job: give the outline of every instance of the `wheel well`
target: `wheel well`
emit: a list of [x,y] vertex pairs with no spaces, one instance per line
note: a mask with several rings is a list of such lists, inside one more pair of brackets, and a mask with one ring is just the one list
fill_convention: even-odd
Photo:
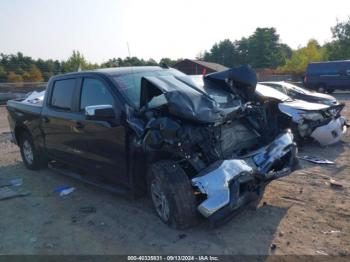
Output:
[[19,140],[22,134],[28,132],[26,133],[30,134],[29,130],[25,127],[21,126],[19,126],[15,128],[15,133],[14,131],[15,137],[17,144],[19,144]]

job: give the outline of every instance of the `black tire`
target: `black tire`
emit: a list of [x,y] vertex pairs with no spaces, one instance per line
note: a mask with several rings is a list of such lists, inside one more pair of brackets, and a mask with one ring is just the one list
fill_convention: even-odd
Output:
[[[20,151],[23,162],[28,169],[33,170],[37,170],[42,169],[47,167],[48,162],[46,157],[34,144],[31,135],[27,132],[25,132],[20,135],[19,141]],[[28,151],[31,151],[31,156],[29,156],[30,152]]]
[[198,222],[198,213],[196,209],[196,201],[190,181],[183,169],[177,164],[171,161],[159,161],[151,165],[148,171],[148,189],[155,210],[157,214],[164,223],[178,229],[184,229],[196,225]]

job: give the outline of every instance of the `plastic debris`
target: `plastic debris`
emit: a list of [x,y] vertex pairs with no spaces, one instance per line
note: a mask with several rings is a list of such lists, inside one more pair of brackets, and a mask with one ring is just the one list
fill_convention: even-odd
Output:
[[316,253],[320,255],[329,255],[324,251],[320,250],[316,250]]
[[32,104],[42,104],[43,100],[44,100],[45,92],[45,91],[40,92],[34,91],[28,95],[26,99],[21,102]]
[[323,231],[322,233],[327,235],[330,234],[337,234],[342,232],[338,230],[332,230],[330,231]]
[[18,178],[14,179],[0,179],[0,187],[13,186],[21,186],[23,183],[23,179],[21,178]]
[[64,186],[60,186],[54,189],[54,192],[58,192],[59,193],[64,190],[70,188],[70,186],[62,185]]
[[30,194],[30,191],[28,191],[18,190],[20,191],[14,190],[8,187],[3,187],[5,188],[0,188],[0,200],[3,200],[12,198],[17,197],[26,196]]
[[75,188],[74,187],[70,187],[70,188],[65,189],[60,192],[60,196],[65,196],[75,191]]
[[270,245],[270,248],[272,251],[276,249],[277,247],[277,245],[273,243]]
[[54,192],[56,192],[60,194],[60,196],[64,196],[69,194],[73,192],[74,190],[75,192],[75,188],[73,187],[68,186],[64,185],[62,186],[60,186],[54,189]]
[[343,185],[335,180],[331,178],[330,181],[330,185],[334,187],[341,188],[343,187]]
[[12,185],[12,186],[16,186],[17,187],[22,185],[23,183],[23,179],[21,178],[18,178],[10,180]]
[[306,156],[298,156],[298,158],[304,160],[317,164],[323,164],[334,165],[335,163],[335,162],[325,159],[317,157],[310,156],[304,155]]

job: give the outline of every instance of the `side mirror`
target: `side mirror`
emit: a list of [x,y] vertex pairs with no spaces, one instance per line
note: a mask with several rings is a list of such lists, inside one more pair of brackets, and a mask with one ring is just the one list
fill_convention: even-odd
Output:
[[112,105],[96,105],[92,106],[89,106],[85,107],[85,111],[86,119],[91,120],[111,120],[116,118],[116,115]]

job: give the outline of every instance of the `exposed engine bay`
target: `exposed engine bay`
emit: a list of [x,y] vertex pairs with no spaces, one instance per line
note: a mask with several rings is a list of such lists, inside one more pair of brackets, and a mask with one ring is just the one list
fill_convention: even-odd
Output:
[[273,101],[263,104],[251,102],[257,81],[255,73],[246,67],[206,75],[206,86],[200,87],[188,77],[165,76],[155,77],[143,77],[141,87],[140,110],[136,111],[132,108],[127,109],[127,121],[136,134],[133,145],[140,148],[147,156],[149,161],[153,162],[162,159],[171,159],[180,164],[192,182],[193,188],[198,196],[198,210],[203,216],[213,219],[217,219],[228,214],[261,195],[266,184],[272,180],[288,174],[295,168],[296,145],[293,141],[293,136],[288,128],[290,117],[275,113],[279,105]]

